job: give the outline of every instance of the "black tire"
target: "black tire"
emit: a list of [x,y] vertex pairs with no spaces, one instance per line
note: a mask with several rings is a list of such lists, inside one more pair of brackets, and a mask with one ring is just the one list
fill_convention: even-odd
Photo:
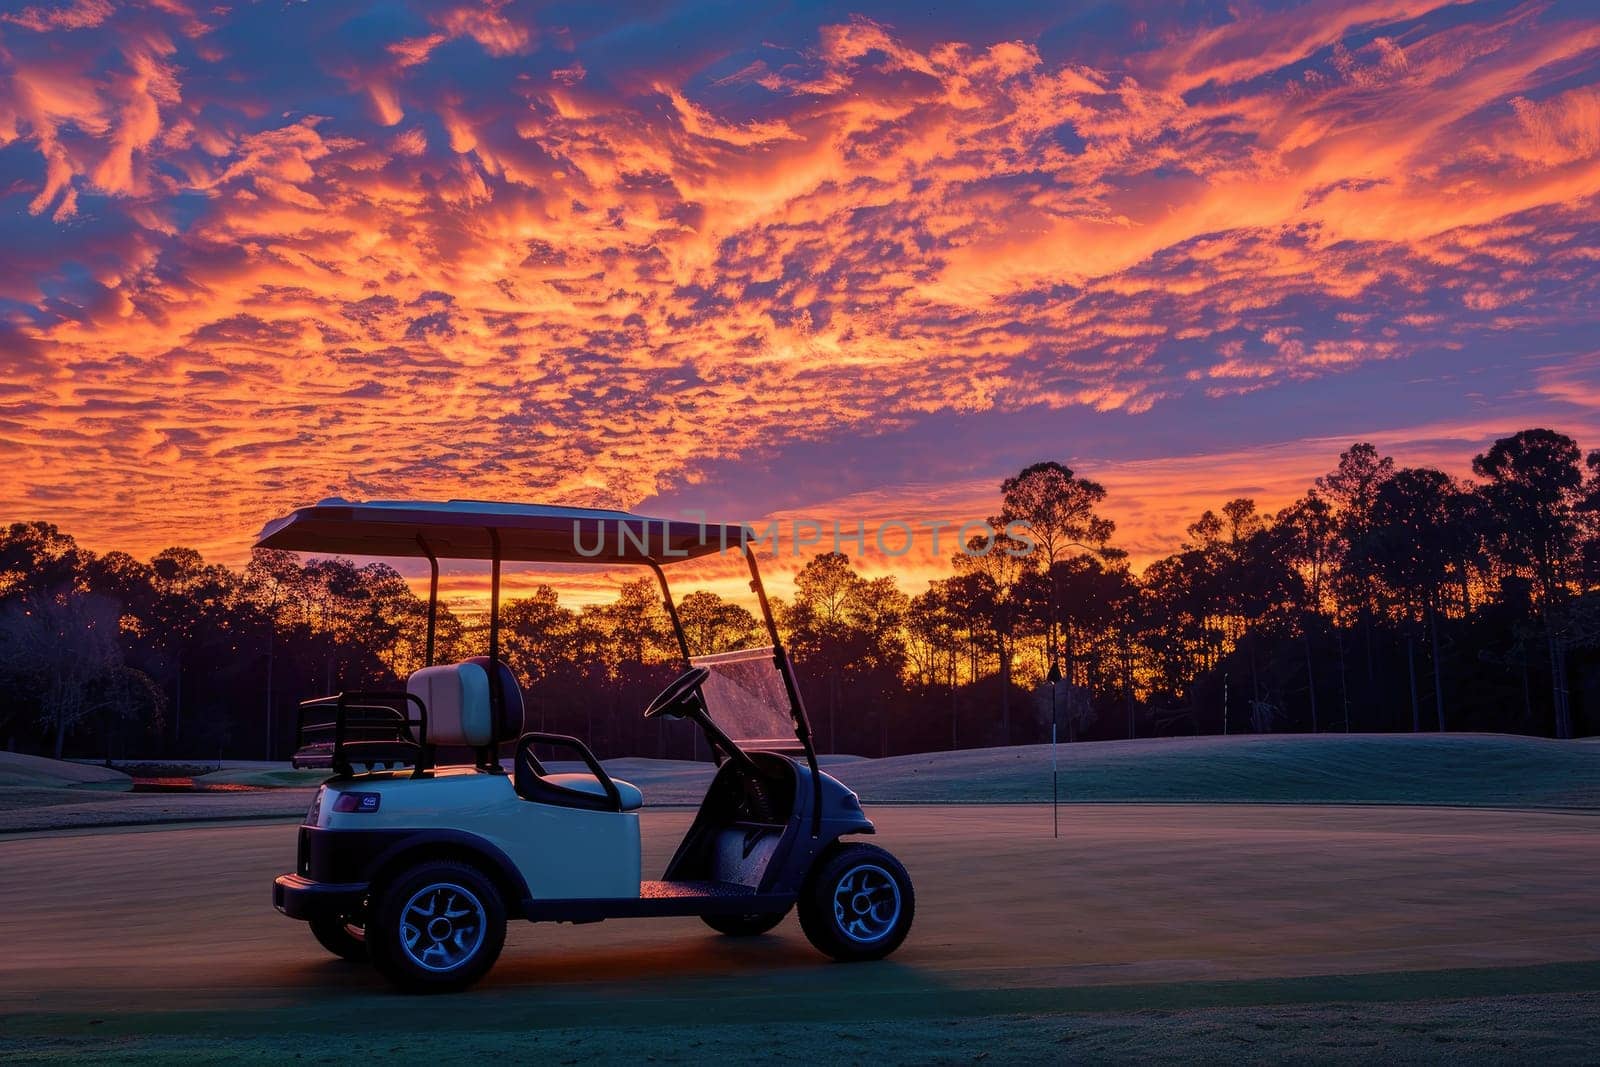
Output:
[[369,956],[365,938],[365,930],[359,918],[345,915],[316,917],[308,922],[312,932],[319,943],[333,955],[351,962],[367,962]]
[[375,897],[366,929],[368,953],[381,975],[405,992],[455,992],[471,986],[491,968],[503,948],[505,933],[505,906],[493,882],[480,870],[463,862],[426,861],[391,878]]
[[748,937],[763,934],[771,930],[781,923],[787,917],[787,911],[739,915],[718,914],[701,916],[702,921],[713,930],[723,935],[737,937]]
[[817,949],[836,960],[846,962],[880,959],[895,951],[906,938],[914,915],[916,896],[905,868],[888,852],[871,844],[835,844],[821,855],[812,868],[796,905],[803,932]]

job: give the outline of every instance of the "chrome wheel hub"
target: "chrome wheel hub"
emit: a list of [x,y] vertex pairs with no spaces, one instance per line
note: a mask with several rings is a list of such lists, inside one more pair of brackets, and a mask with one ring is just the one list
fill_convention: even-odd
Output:
[[442,972],[455,969],[472,958],[483,943],[487,921],[482,903],[469,889],[450,883],[435,883],[420,890],[411,897],[402,912],[401,931],[402,946],[408,957],[419,966],[430,971]]
[[845,936],[859,943],[871,943],[881,940],[893,930],[900,916],[902,904],[898,884],[889,872],[875,864],[862,864],[851,869],[843,875],[837,884],[833,896],[835,921]]

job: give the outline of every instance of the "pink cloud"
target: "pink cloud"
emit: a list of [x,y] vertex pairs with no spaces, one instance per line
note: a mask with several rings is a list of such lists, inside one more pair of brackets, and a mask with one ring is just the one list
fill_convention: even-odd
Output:
[[[878,435],[925,421],[1041,409],[1160,419],[1164,404],[1270,394],[1493,336],[1546,336],[1592,319],[1600,165],[1594,75],[1600,28],[1538,8],[1427,19],[1441,4],[1375,1],[1234,14],[1216,25],[1154,26],[1111,58],[1006,27],[981,40],[910,34],[868,16],[739,41],[707,28],[690,51],[636,45],[627,34],[542,28],[516,4],[456,6],[348,29],[336,5],[289,9],[26,7],[0,56],[0,139],[21,167],[7,194],[34,225],[55,227],[0,278],[19,336],[49,357],[18,374],[38,405],[7,417],[0,458],[12,475],[0,505],[22,514],[69,470],[82,497],[51,506],[68,527],[164,544],[170,530],[228,523],[217,543],[233,554],[265,515],[322,495],[499,495],[627,505],[773,446]],[[1541,377],[1547,400],[1594,405],[1574,377]],[[278,18],[294,27],[302,52],[256,41]],[[1154,478],[1131,472],[1127,494],[1159,497]],[[127,505],[111,520],[95,504],[113,492]],[[1149,503],[1147,529],[1175,517]]]
[[0,13],[0,22],[6,22],[37,32],[94,28],[103,23],[116,12],[109,0],[74,0],[67,4],[52,6],[29,6],[15,12]]

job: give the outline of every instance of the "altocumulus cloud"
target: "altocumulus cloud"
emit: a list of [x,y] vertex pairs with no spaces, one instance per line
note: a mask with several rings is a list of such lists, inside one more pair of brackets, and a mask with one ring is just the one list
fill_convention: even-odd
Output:
[[[263,516],[332,491],[430,495],[458,492],[627,505],[778,442],[879,434],[925,419],[1040,408],[1137,414],[1186,398],[1229,399],[1497,337],[1579,329],[1596,304],[1600,25],[1583,4],[1316,3],[1184,17],[1169,8],[1050,21],[1000,5],[972,25],[873,5],[769,16],[682,4],[627,17],[578,5],[100,2],[15,6],[0,16],[0,344],[7,374],[0,395],[0,508],[42,513],[92,540],[151,551],[178,535],[236,553]],[[1534,385],[1595,404],[1569,373],[1550,370]]]

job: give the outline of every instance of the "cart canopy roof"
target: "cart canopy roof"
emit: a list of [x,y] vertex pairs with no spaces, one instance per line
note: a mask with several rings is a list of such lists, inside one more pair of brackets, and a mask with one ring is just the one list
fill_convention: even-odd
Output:
[[265,524],[254,547],[317,553],[389,557],[435,557],[443,559],[492,559],[492,531],[499,536],[502,561],[587,564],[646,563],[664,564],[729,549],[737,551],[749,535],[743,525],[652,518],[622,511],[466,500],[353,502],[333,497]]

